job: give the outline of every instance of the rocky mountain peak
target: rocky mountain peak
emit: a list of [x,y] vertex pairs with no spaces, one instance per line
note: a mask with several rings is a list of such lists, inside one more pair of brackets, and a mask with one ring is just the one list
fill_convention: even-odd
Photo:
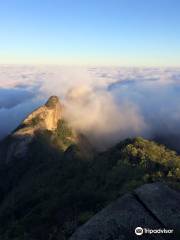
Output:
[[29,144],[32,140],[36,132],[39,131],[47,130],[52,131],[56,130],[58,125],[59,120],[62,119],[62,105],[59,100],[60,99],[56,96],[51,96],[46,103],[42,106],[41,106],[31,113],[26,117],[15,131],[7,138],[8,140],[8,144],[7,148],[8,150],[6,153],[6,158],[5,156],[6,162],[10,162],[12,158],[24,157],[26,154],[28,147]]
[[23,135],[33,135],[35,131],[43,129],[46,130],[55,130],[57,127],[58,121],[61,119],[62,115],[62,106],[57,96],[51,96],[46,103],[46,104],[38,108],[27,116],[23,122],[21,124],[17,130],[18,131],[15,131],[14,135],[18,136]]
[[58,105],[60,105],[60,102],[58,97],[56,96],[51,96],[46,103],[45,106],[49,108],[53,108],[57,106]]

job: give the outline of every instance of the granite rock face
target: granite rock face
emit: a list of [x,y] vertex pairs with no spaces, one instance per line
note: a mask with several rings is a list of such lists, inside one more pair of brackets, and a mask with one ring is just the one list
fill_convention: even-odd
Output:
[[162,224],[163,225],[167,228],[172,228],[179,229],[180,231],[180,193],[177,192],[169,188],[168,186],[159,183],[157,184],[149,184],[145,185],[142,187],[134,191],[136,195],[145,207],[151,211],[152,215],[154,215]]
[[[164,239],[172,240],[174,239],[179,240],[178,230],[180,229],[180,193],[177,192],[171,189],[164,184],[160,183],[155,183],[153,184],[148,184],[144,185],[133,192],[125,195],[98,213],[93,217],[85,224],[78,229],[72,236],[69,240],[123,240],[146,239],[150,240],[153,239],[159,240]],[[140,227],[148,229],[173,229],[175,233],[159,234],[156,233],[150,234],[145,233],[138,237],[135,233],[135,227]]]
[[0,154],[0,158],[4,158],[2,159],[7,163],[11,161],[12,159],[17,158],[25,158],[29,143],[31,142],[36,132],[37,131],[46,130],[53,131],[57,128],[58,122],[61,119],[62,115],[62,106],[60,102],[58,97],[54,96],[51,96],[47,102],[46,103],[46,104],[40,107],[27,116],[17,129],[9,136],[5,139],[3,144],[1,145]]
[[62,108],[59,100],[58,97],[54,96],[51,96],[45,105],[42,106],[37,109],[30,114],[22,123],[19,130],[14,133],[14,135],[18,136],[21,135],[32,135],[35,131],[39,129],[54,130],[57,128],[58,121],[60,120],[62,113]]

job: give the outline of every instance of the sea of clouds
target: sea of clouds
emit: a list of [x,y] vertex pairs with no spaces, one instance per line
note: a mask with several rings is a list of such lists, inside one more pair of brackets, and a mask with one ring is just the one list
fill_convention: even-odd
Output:
[[111,67],[72,67],[50,66],[32,66],[0,65],[0,137],[1,139],[9,133],[33,110],[45,102],[49,96],[54,95],[59,96],[65,106],[65,116],[73,127],[89,136],[90,141],[101,147],[108,146],[118,141],[127,137],[140,136],[164,142],[177,149],[180,145],[180,129],[179,125],[180,121],[180,68],[133,68]]

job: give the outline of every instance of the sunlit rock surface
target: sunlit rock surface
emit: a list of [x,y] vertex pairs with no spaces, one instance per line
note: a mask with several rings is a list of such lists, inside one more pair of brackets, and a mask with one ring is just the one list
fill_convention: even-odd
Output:
[[27,116],[25,119],[15,131],[3,141],[3,146],[1,146],[0,154],[0,158],[4,158],[6,163],[12,160],[12,158],[21,158],[25,156],[27,151],[28,146],[29,144],[32,140],[36,131],[47,130],[53,131],[57,128],[58,122],[61,118],[62,114],[62,107],[58,97],[54,96],[51,96],[46,103],[46,104],[40,107]]

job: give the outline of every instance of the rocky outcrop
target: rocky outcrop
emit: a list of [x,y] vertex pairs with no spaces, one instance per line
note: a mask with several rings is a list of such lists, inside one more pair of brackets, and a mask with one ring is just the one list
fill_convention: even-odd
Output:
[[[85,224],[76,231],[69,240],[124,240],[147,239],[151,240],[152,239],[160,240],[167,239],[171,240],[176,239],[176,240],[180,239],[178,232],[180,228],[180,193],[177,192],[171,189],[164,184],[160,183],[156,183],[152,184],[148,184],[144,185],[136,190],[130,194],[127,194],[120,198],[115,202],[104,209],[93,217]],[[140,227],[148,229],[174,229],[173,233],[154,234],[143,233],[143,235],[139,236],[135,234],[135,227]]]
[[36,131],[47,130],[53,131],[57,128],[58,122],[61,118],[62,112],[62,107],[60,103],[59,98],[55,96],[51,96],[47,102],[46,103],[46,104],[40,107],[27,116],[25,119],[15,131],[9,136],[7,138],[2,145],[0,151],[0,158],[7,163],[8,162],[15,158],[24,158],[26,154],[28,147],[29,144],[32,140],[34,136]]
[[42,106],[37,109],[30,114],[22,123],[17,131],[13,134],[14,136],[29,135],[33,135],[35,131],[40,129],[55,130],[57,127],[58,122],[61,117],[62,113],[62,107],[57,96],[51,96],[45,105]]

